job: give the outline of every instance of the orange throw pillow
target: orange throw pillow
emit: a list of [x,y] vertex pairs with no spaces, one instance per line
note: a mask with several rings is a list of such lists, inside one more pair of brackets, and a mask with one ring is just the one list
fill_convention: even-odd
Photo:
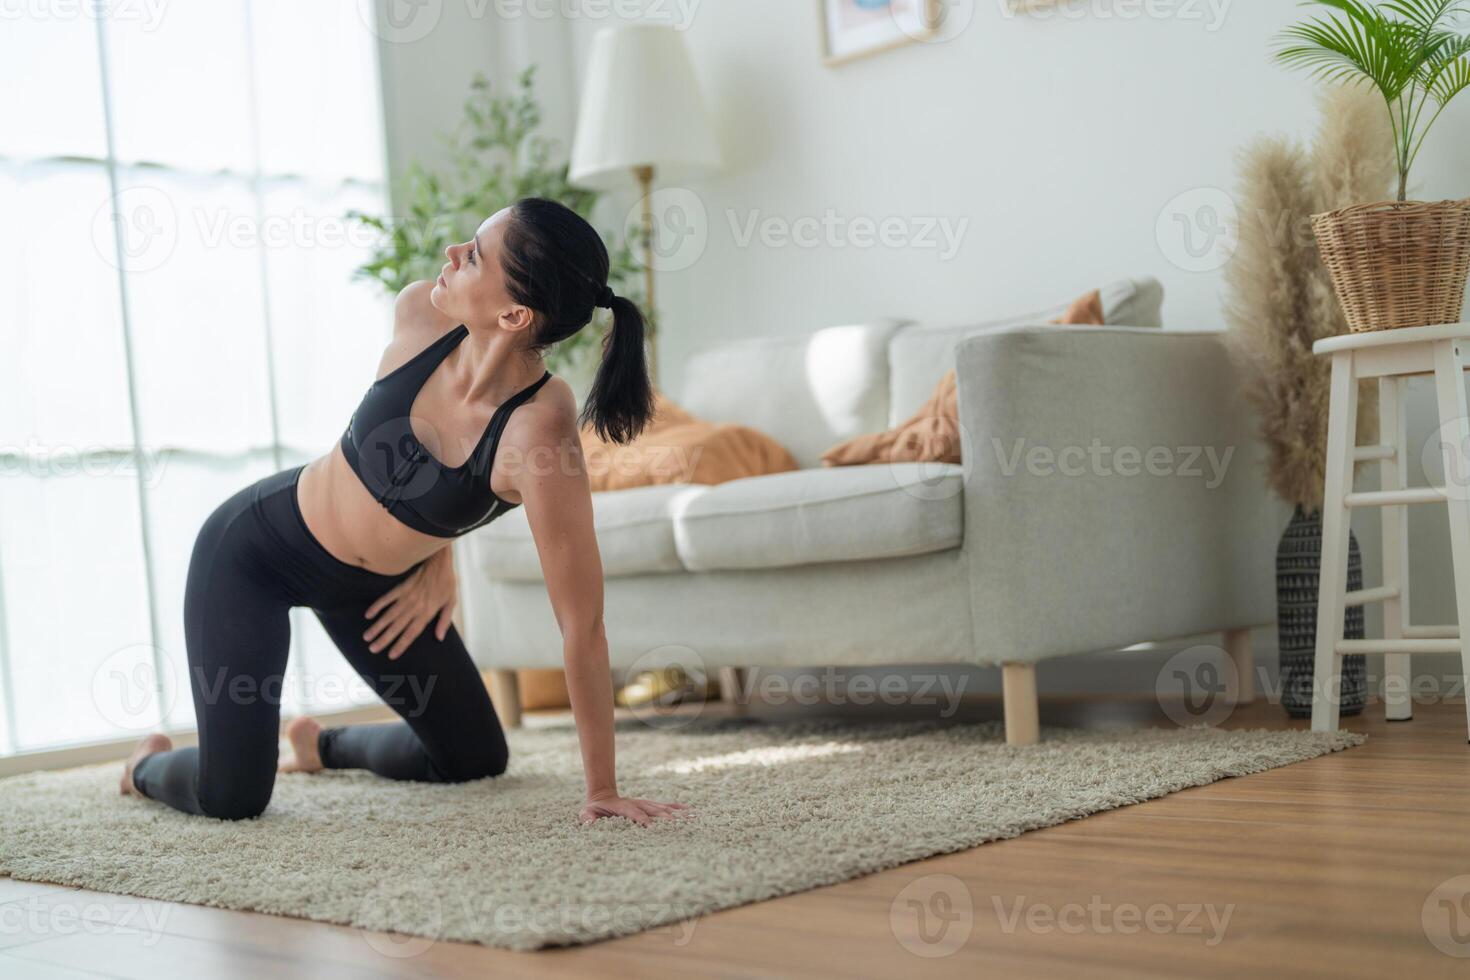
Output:
[[672,483],[716,484],[739,478],[797,470],[797,462],[785,448],[763,432],[744,426],[697,420],[661,393],[656,393],[654,418],[636,440],[624,446],[603,442],[590,427],[582,430],[582,444],[593,492]]
[[1073,301],[1065,313],[1050,323],[1066,325],[1104,325],[1105,320],[1100,291],[1094,290]]
[[[855,437],[829,449],[821,458],[825,466],[859,465],[894,462],[932,462],[961,463],[961,452],[957,402],[957,379],[953,370],[942,378],[926,403],[909,419],[894,429]],[[1078,324],[1103,325],[1104,319],[1100,291],[1094,290],[1076,299],[1054,324]]]
[[836,466],[891,462],[931,461],[959,463],[961,459],[957,403],[956,372],[950,371],[942,379],[926,403],[908,420],[892,430],[855,437],[829,449],[822,457],[823,466]]

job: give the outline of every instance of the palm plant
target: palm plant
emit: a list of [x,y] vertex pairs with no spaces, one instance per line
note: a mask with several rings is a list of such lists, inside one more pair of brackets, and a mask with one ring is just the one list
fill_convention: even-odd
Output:
[[[1338,83],[1369,84],[1378,90],[1387,104],[1393,131],[1398,172],[1398,202],[1406,201],[1409,174],[1426,136],[1451,100],[1470,85],[1470,37],[1451,28],[1470,8],[1466,0],[1303,0],[1302,6],[1327,6],[1337,13],[1318,17],[1285,29],[1279,36],[1275,59],[1288,66],[1305,69],[1317,78]],[[1432,103],[1434,108],[1426,122],[1424,112]]]

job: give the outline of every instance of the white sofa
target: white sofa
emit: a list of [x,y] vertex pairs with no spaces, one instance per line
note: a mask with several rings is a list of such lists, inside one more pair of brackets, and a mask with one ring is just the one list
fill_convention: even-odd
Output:
[[[653,665],[670,649],[706,668],[956,663],[1003,666],[1008,738],[1021,744],[1036,739],[1035,662],[1047,658],[1224,630],[1228,650],[1249,678],[1249,628],[1274,621],[1273,556],[1285,515],[1263,487],[1255,430],[1218,333],[1139,329],[1158,327],[1162,289],[1143,279],[1103,290],[1107,327],[1048,326],[1057,309],[977,325],[937,329],[886,321],[720,344],[691,356],[673,398],[699,418],[752,425],[783,442],[804,469],[710,486],[675,484],[593,494],[605,578],[605,623],[614,669]],[[459,551],[466,644],[503,684],[514,668],[561,666],[562,647],[523,508],[468,537]],[[912,415],[949,368],[956,367],[964,463],[821,468],[818,456],[841,439],[883,429]]]

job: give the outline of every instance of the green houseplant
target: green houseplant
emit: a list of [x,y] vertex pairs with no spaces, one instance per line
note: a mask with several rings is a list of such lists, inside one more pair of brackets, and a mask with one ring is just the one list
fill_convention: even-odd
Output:
[[1397,200],[1390,202],[1362,203],[1314,216],[1313,225],[1323,258],[1342,303],[1350,330],[1363,331],[1458,321],[1470,268],[1470,201],[1408,202],[1408,179],[1429,131],[1452,100],[1470,85],[1470,36],[1453,28],[1470,10],[1468,0],[1304,0],[1302,6],[1327,7],[1330,12],[1284,29],[1279,36],[1275,59],[1326,81],[1371,86],[1384,100],[1392,127],[1398,179]]
[[[539,133],[542,115],[535,93],[535,66],[519,74],[512,92],[501,95],[482,74],[473,78],[458,130],[446,136],[448,171],[432,172],[416,162],[408,167],[395,190],[396,218],[351,211],[347,217],[374,230],[380,239],[369,260],[356,270],[358,276],[373,280],[394,295],[412,281],[437,277],[446,244],[461,241],[486,217],[524,197],[535,196],[559,201],[589,220],[599,194],[571,185],[566,164],[554,160],[557,144]],[[549,368],[576,377],[594,368],[601,351],[601,339],[611,319],[600,311],[591,328],[580,331],[546,353]],[[610,281],[616,292],[644,306],[641,269],[632,241],[605,234],[611,261]],[[644,310],[651,322],[654,311]]]

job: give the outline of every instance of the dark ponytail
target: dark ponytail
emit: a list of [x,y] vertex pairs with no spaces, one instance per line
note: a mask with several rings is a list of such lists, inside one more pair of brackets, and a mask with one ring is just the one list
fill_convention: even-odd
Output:
[[579,420],[584,425],[591,423],[601,440],[624,444],[632,441],[646,425],[654,413],[654,397],[646,356],[644,318],[635,303],[625,297],[611,296],[609,304],[614,319],[603,345],[603,356]]
[[513,205],[501,248],[501,263],[511,297],[538,315],[532,349],[544,349],[572,335],[590,322],[597,307],[611,308],[613,321],[603,345],[602,359],[578,422],[593,427],[599,438],[620,444],[631,442],[646,426],[654,413],[654,393],[646,359],[644,318],[634,302],[614,294],[607,284],[610,263],[607,250],[598,233],[580,216],[560,203],[540,198],[525,198]]

